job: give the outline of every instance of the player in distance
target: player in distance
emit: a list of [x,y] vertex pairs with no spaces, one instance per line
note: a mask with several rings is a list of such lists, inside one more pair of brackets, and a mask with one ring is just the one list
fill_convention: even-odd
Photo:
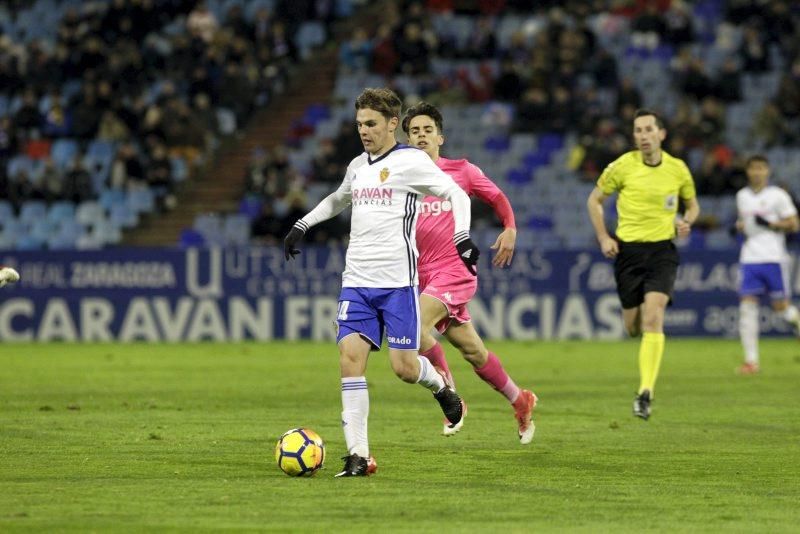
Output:
[[[640,109],[635,114],[633,125],[633,138],[637,149],[623,155],[606,167],[587,201],[587,209],[602,252],[606,258],[613,258],[615,275],[625,328],[630,336],[642,336],[639,353],[640,384],[633,405],[633,414],[645,420],[649,419],[655,386],[665,346],[664,315],[672,294],[679,264],[679,256],[672,238],[688,236],[700,210],[691,173],[684,162],[662,150],[661,146],[667,134],[662,118],[650,110]],[[618,219],[616,239],[609,234],[605,225],[603,204],[615,191],[618,195],[617,203]],[[677,216],[679,198],[685,203],[684,216]]]
[[[520,442],[526,444],[531,442],[535,428],[531,417],[537,398],[531,391],[520,389],[507,373],[496,355],[488,350],[472,324],[467,305],[477,291],[477,271],[475,267],[467,265],[459,258],[459,253],[449,237],[453,232],[454,217],[448,205],[435,197],[429,196],[423,199],[422,212],[417,223],[417,244],[419,251],[420,304],[422,316],[421,354],[427,357],[436,367],[441,368],[452,384],[452,376],[441,345],[432,334],[433,327],[444,335],[471,365],[478,376],[508,399],[514,409]],[[444,142],[443,117],[437,108],[423,101],[408,110],[403,122],[403,128],[412,145],[422,150],[469,195],[473,195],[491,205],[504,227],[492,248],[497,251],[492,263],[499,267],[510,265],[514,253],[516,230],[513,211],[506,195],[476,166],[465,159],[453,160],[440,156],[440,149]],[[463,420],[455,425],[445,420],[444,435],[452,435],[463,426]]]
[[365,476],[375,471],[376,465],[370,454],[367,436],[369,401],[365,374],[369,353],[380,349],[384,330],[387,337],[391,366],[398,377],[409,383],[418,383],[432,391],[447,419],[455,426],[462,418],[464,403],[425,356],[419,356],[420,321],[418,295],[416,224],[420,196],[435,195],[452,203],[455,225],[451,239],[466,264],[473,268],[480,253],[469,237],[470,219],[469,197],[422,152],[406,145],[398,144],[395,137],[401,111],[401,100],[389,89],[365,89],[355,101],[356,124],[365,152],[352,160],[338,189],[297,222],[284,240],[286,260],[299,253],[296,246],[308,228],[336,215],[352,204],[351,229],[337,317],[343,411],[342,422],[348,450],[343,470],[336,476]]
[[754,374],[759,372],[759,297],[768,294],[774,311],[780,314],[793,328],[796,335],[800,333],[800,314],[795,306],[791,304],[787,274],[787,263],[789,259],[786,248],[785,233],[797,232],[800,228],[797,211],[791,198],[785,190],[769,184],[770,168],[767,158],[761,155],[754,155],[748,159],[745,168],[749,185],[737,192],[736,199],[738,215],[735,228],[746,236],[740,252],[740,301],[739,332],[744,354],[744,364],[737,369],[740,374]]

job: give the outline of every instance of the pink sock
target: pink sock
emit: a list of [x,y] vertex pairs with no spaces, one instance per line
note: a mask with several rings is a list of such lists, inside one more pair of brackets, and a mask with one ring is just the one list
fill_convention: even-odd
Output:
[[518,387],[505,371],[496,355],[489,351],[487,361],[481,368],[473,368],[478,376],[502,394],[512,403],[517,399],[520,391]]
[[419,355],[427,357],[432,365],[442,370],[447,378],[454,386],[454,382],[442,347],[440,343],[436,342],[431,348],[426,351],[421,351]]

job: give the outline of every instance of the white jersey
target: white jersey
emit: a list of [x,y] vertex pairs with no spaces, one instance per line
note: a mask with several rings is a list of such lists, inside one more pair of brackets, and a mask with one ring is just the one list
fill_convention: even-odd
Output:
[[788,193],[779,187],[769,185],[756,193],[749,186],[738,191],[736,198],[739,219],[744,222],[744,234],[746,238],[740,253],[740,263],[782,263],[788,258],[785,242],[785,237],[783,233],[770,230],[755,223],[755,216],[759,215],[770,222],[777,222],[783,219],[797,215],[797,211]]
[[395,288],[418,285],[417,272],[416,221],[422,197],[432,195],[449,199],[453,205],[453,213],[456,218],[455,234],[469,232],[470,214],[469,198],[453,179],[438,168],[424,151],[405,145],[399,144],[374,160],[366,152],[352,160],[347,169],[343,182],[335,192],[325,199],[299,222],[312,226],[341,212],[348,203],[352,205],[350,237],[342,283],[343,287]]

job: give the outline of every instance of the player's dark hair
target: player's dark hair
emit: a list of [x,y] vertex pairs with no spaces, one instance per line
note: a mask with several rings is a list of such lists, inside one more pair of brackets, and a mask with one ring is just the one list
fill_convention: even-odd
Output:
[[420,115],[429,116],[434,122],[439,134],[443,134],[443,117],[439,110],[434,106],[426,102],[421,101],[408,110],[402,122],[402,129],[408,136],[409,130],[409,124],[413,118]]
[[764,163],[765,165],[769,165],[769,161],[768,161],[767,157],[762,154],[754,154],[747,159],[745,164],[745,168],[749,167],[753,163]]
[[659,129],[665,129],[666,127],[665,123],[662,117],[657,113],[649,109],[644,108],[640,108],[635,111],[634,115],[634,119],[645,116],[653,116],[657,125]]
[[363,109],[371,109],[380,113],[389,121],[394,117],[400,118],[402,107],[402,102],[395,92],[387,88],[367,88],[355,99],[355,107],[356,111]]

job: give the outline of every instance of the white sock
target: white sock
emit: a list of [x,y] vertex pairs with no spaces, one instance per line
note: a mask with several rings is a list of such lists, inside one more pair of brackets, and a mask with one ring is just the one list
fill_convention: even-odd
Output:
[[349,454],[356,454],[364,458],[369,458],[367,426],[369,410],[369,399],[366,379],[363,375],[359,377],[349,377],[341,379],[342,397],[342,422],[347,448]]
[[445,387],[445,383],[442,377],[436,370],[427,358],[423,356],[418,356],[418,359],[420,367],[420,373],[417,382],[433,392],[436,393],[440,391]]
[[796,324],[800,318],[800,313],[796,307],[792,304],[788,304],[790,305],[783,311],[782,316],[788,323],[792,324]]
[[759,361],[759,349],[758,345],[759,339],[759,307],[758,303],[747,301],[741,301],[739,309],[740,314],[739,321],[739,332],[746,362],[757,365]]

